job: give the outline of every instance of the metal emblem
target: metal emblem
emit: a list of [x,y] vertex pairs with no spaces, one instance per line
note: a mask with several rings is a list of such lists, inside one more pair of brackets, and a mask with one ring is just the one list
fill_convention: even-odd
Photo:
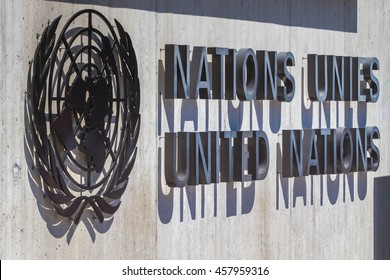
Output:
[[85,209],[92,209],[101,223],[116,212],[120,204],[120,199],[126,188],[129,176],[134,164],[137,151],[136,147],[140,126],[140,91],[136,57],[130,37],[124,30],[120,23],[115,20],[117,33],[107,19],[100,13],[94,10],[82,10],[68,19],[57,39],[56,32],[61,17],[57,18],[46,27],[37,46],[31,71],[31,89],[27,94],[27,107],[32,140],[35,150],[35,163],[44,182],[44,191],[53,203],[56,210],[61,216],[72,218],[77,225]]

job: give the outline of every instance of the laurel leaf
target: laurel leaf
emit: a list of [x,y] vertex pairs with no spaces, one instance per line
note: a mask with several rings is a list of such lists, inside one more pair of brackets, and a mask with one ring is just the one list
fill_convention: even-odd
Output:
[[38,155],[38,156],[43,162],[46,157],[46,156],[39,140],[36,134],[37,133],[32,132],[32,139],[34,143],[34,146]]
[[111,214],[111,215],[115,213],[118,209],[120,205],[120,201],[117,205],[113,206],[106,202],[103,198],[97,196],[93,198],[97,203],[104,213]]
[[140,129],[140,118],[138,117],[136,121],[135,127],[132,128],[132,135],[129,135],[129,140],[130,144],[127,150],[127,158],[130,158],[133,153],[134,150],[138,140]]
[[77,207],[75,213],[77,210],[77,213],[74,218],[74,221],[76,225],[78,224],[84,211],[84,210],[88,204],[88,198],[86,197],[82,197],[85,199],[84,203],[79,207],[81,208]]
[[92,197],[92,198],[88,198],[87,200],[88,202],[92,207],[100,222],[101,224],[104,220],[104,218],[102,213],[99,208],[94,202],[92,199],[96,199],[96,197]]
[[73,198],[75,197],[69,190],[62,176],[59,176],[59,182],[58,182],[61,189],[66,195]]
[[60,175],[56,166],[55,153],[52,146],[49,139],[48,141],[47,139],[48,145],[49,154],[50,162],[50,170],[52,171],[53,177],[53,178],[56,182],[59,187],[59,185],[58,183],[60,182],[59,177]]
[[104,193],[104,197],[105,196],[112,199],[119,199],[123,194],[126,189],[128,178],[124,181],[124,187],[118,189],[110,190],[109,191]]
[[38,163],[38,169],[40,174],[42,178],[46,184],[53,188],[60,189],[57,183],[51,174],[45,170],[45,169],[41,163]]
[[49,190],[49,188],[45,186],[45,192],[52,201],[57,204],[64,204],[69,202],[74,198],[73,196],[69,196],[58,193],[55,193]]
[[75,199],[73,201],[68,207],[63,208],[55,204],[54,206],[58,213],[62,216],[66,217],[70,217],[79,209],[80,205],[86,198],[86,197],[81,196],[83,197],[78,197]]
[[137,149],[135,149],[134,154],[130,161],[125,167],[117,183],[118,184],[120,184],[126,180],[130,173],[132,169],[133,168],[137,153]]
[[123,44],[126,48],[127,44],[125,35],[126,31],[125,33],[123,26],[120,23],[120,22],[115,19],[114,19],[116,26],[117,26],[119,35],[120,35],[121,42],[122,46]]

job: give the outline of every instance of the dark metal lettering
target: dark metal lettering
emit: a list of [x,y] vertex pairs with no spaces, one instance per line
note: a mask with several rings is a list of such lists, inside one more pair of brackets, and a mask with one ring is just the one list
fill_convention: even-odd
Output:
[[315,101],[323,102],[326,98],[328,89],[328,80],[327,75],[328,77],[327,64],[327,57],[326,55],[308,54],[308,91],[310,100]]
[[238,98],[243,101],[250,101],[255,99],[258,85],[258,66],[256,58],[256,55],[252,49],[240,49],[237,54],[237,63],[238,67],[237,69],[238,85],[237,90]]
[[226,66],[226,61],[225,57],[229,54],[229,50],[226,48],[210,48],[207,50],[209,54],[212,54],[212,99],[225,99],[225,87],[226,81],[225,76]]
[[345,174],[350,172],[352,167],[353,157],[354,152],[353,151],[353,145],[352,134],[349,128],[338,128],[336,130],[337,148],[338,146],[337,152],[338,150],[338,171]]
[[365,59],[359,57],[355,57],[352,59],[352,63],[353,69],[352,67],[353,95],[353,101],[357,101],[364,102],[366,101],[366,97],[361,89],[361,82],[364,81],[364,77],[361,73],[361,67],[360,69],[361,64],[364,60]]
[[273,51],[272,52],[264,51],[257,51],[257,56],[259,67],[259,73],[260,81],[257,95],[257,99],[262,100],[278,100],[277,91],[277,53]]
[[236,99],[237,91],[237,61],[236,63],[237,57],[237,53],[236,49],[229,49],[229,54],[226,58],[226,86],[225,99],[228,100],[234,100]]
[[295,80],[292,74],[288,71],[287,66],[295,66],[295,62],[294,55],[290,52],[282,52],[277,55],[277,69],[278,77],[284,84],[284,86],[277,86],[277,97],[278,101],[282,102],[283,101],[290,102],[293,100],[295,93]]
[[234,173],[233,174],[234,160],[235,160],[233,156],[233,139],[237,137],[237,132],[224,132],[222,133],[221,142],[221,150],[220,148],[221,154],[221,182],[232,182]]
[[353,99],[353,89],[354,91],[353,84],[353,75],[352,77],[353,71],[352,72],[353,66],[353,57],[345,57],[344,60],[344,100],[347,101],[352,101]]
[[380,139],[380,134],[379,129],[375,126],[367,128],[366,132],[367,138],[367,150],[370,156],[370,157],[367,158],[368,162],[368,170],[371,171],[377,171],[379,167],[380,161],[380,153],[379,149],[374,143],[374,139]]
[[320,174],[320,168],[318,152],[317,145],[316,131],[311,129],[306,129],[305,131],[304,129],[303,146],[304,152],[306,159],[304,160],[303,169],[304,175],[316,175]]
[[368,58],[363,65],[363,70],[364,80],[369,84],[369,88],[368,89],[364,89],[363,91],[367,98],[368,103],[369,102],[375,102],[378,100],[380,92],[380,88],[379,81],[375,75],[373,74],[373,70],[378,70],[380,69],[378,60],[375,56],[374,58]]
[[354,139],[355,139],[355,155],[354,159],[355,163],[352,168],[351,171],[356,172],[362,171],[366,172],[367,170],[367,145],[366,132],[366,128],[354,128],[356,129],[351,129],[352,134]]
[[302,142],[303,130],[283,130],[282,135],[283,142],[282,146],[283,150],[283,155],[288,158],[284,158],[282,166],[282,173],[283,177],[299,177],[303,176],[303,163],[302,159],[303,151],[303,140]]
[[344,72],[345,68],[344,63],[344,57],[340,56],[336,57],[337,56],[328,56],[328,87],[327,100],[340,101],[344,101],[344,90],[345,86]]
[[167,184],[171,187],[183,187],[188,184],[190,167],[190,134],[187,132],[180,132],[176,133],[165,133],[165,176]]
[[193,50],[192,60],[191,67],[191,85],[190,85],[192,97],[191,98],[195,99],[199,98],[204,99],[211,99],[211,90],[209,70],[208,62],[207,57],[206,47],[194,47]]
[[263,131],[257,131],[253,133],[253,137],[248,139],[248,150],[249,154],[248,165],[248,173],[252,175],[252,180],[263,180],[267,175],[269,167],[269,144],[267,134]]
[[165,69],[166,73],[170,73],[165,75],[165,98],[170,99],[174,99],[178,98],[185,99],[189,99],[190,97],[189,86],[190,88],[190,74],[189,45],[165,45],[166,52],[165,59]]
[[211,182],[211,134],[210,132],[196,132],[190,134],[190,166],[189,185],[210,184]]

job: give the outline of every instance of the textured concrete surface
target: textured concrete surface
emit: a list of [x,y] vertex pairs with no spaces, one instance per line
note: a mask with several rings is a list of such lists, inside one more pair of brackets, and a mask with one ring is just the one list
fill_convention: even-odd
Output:
[[[390,244],[385,241],[374,242],[374,238],[383,228],[375,230],[374,215],[384,206],[374,208],[374,180],[390,174],[390,150],[387,141],[390,137],[389,100],[388,94],[390,61],[387,52],[390,45],[389,26],[390,1],[362,1],[248,1],[113,1],[10,1],[0,1],[1,38],[0,43],[1,62],[0,67],[1,160],[0,169],[0,259],[204,259],[374,259],[374,244]],[[117,18],[130,35],[137,55],[141,88],[141,105],[142,125],[137,160],[130,177],[130,182],[112,222],[102,226],[85,218],[76,229],[69,221],[60,221],[39,189],[39,182],[34,178],[28,146],[25,141],[24,104],[28,71],[39,36],[48,21],[62,14],[64,21],[77,11],[87,7],[99,10],[112,22]],[[250,48],[255,50],[292,51],[297,64],[291,69],[296,81],[295,99],[290,103],[265,102],[192,101],[164,100],[164,44],[187,44],[191,46]],[[266,180],[254,182],[191,186],[181,189],[171,189],[165,185],[163,164],[164,133],[169,131],[252,130],[262,129],[267,133],[270,144],[270,167]],[[281,131],[287,129],[353,127],[375,125],[380,129],[381,139],[377,143],[381,153],[381,165],[377,173],[322,176],[312,176],[287,180],[280,177]],[[365,105],[354,102],[327,102],[320,104],[307,101],[307,53],[370,57],[375,55],[379,60],[381,70],[376,72],[382,89],[378,103]],[[375,185],[382,187],[388,180],[377,179]],[[381,213],[376,222],[385,219]]]

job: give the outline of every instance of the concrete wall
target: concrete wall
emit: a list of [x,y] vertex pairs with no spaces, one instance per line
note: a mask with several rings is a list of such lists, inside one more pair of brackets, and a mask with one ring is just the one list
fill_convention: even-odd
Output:
[[[390,38],[386,28],[389,24],[390,3],[384,0],[372,1],[308,1],[125,1],[0,1],[1,21],[0,105],[2,131],[0,146],[2,159],[0,167],[1,184],[0,259],[191,259],[371,259],[375,257],[388,256],[389,249],[383,225],[388,207],[375,207],[374,190],[384,204],[380,191],[388,185],[390,151],[386,141],[390,138],[390,121],[387,111],[390,101],[387,94],[389,86],[388,72],[390,60],[387,54]],[[141,88],[141,105],[142,125],[136,164],[130,176],[129,186],[122,198],[122,204],[112,220],[101,225],[88,212],[77,227],[69,220],[60,219],[41,190],[41,183],[32,167],[31,148],[25,140],[25,96],[29,66],[40,34],[47,22],[62,14],[64,21],[77,11],[85,8],[93,8],[101,12],[111,21],[118,19],[130,35],[137,55]],[[164,70],[165,44],[187,44],[193,46],[252,48],[256,50],[291,51],[295,55],[296,65],[291,69],[296,81],[296,94],[292,103],[265,102],[192,101],[164,100]],[[165,132],[219,130],[253,130],[262,129],[268,134],[270,145],[270,168],[266,180],[254,182],[191,186],[180,189],[172,189],[165,185],[163,158]],[[334,176],[312,176],[286,180],[279,175],[281,133],[283,129],[354,127],[375,125],[381,130],[381,140],[377,141],[381,154],[381,163],[378,172]],[[370,57],[375,56],[379,59],[381,70],[376,72],[382,87],[379,103],[359,105],[355,102],[339,102],[311,103],[307,97],[307,53]]]

